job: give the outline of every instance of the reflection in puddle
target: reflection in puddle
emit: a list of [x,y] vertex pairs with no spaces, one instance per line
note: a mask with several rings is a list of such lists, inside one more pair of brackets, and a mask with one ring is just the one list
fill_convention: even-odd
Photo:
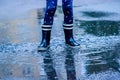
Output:
[[[53,47],[51,49],[45,52],[40,52],[40,55],[41,53],[44,57],[44,69],[47,75],[48,79],[49,80],[59,80],[57,79],[64,80],[76,80],[76,74],[75,67],[74,58],[74,54],[79,50],[68,48],[69,47],[65,47],[63,45],[58,45],[60,46],[56,48],[56,49],[55,51],[55,49],[52,49]],[[56,51],[58,48],[59,48],[59,51],[56,52]],[[61,48],[63,47],[65,48],[62,50]],[[55,45],[54,47],[56,47]],[[65,58],[64,56],[65,54]]]
[[80,25],[79,27],[84,29],[85,31],[85,32],[96,35],[97,36],[106,36],[115,35],[119,35],[120,33],[120,21],[111,21],[103,20],[97,21],[99,20],[93,21],[83,21],[77,20],[79,21],[76,20],[77,23],[78,21]]
[[48,49],[48,51],[40,53],[41,54],[43,54],[44,58],[43,59],[44,65],[44,69],[47,75],[47,80],[58,80],[57,77],[55,69],[53,65],[53,58],[52,60],[51,55],[49,51]]
[[86,76],[91,74],[95,74],[106,71],[111,69],[116,70],[119,72],[120,65],[117,60],[118,59],[117,56],[118,58],[118,53],[116,53],[114,49],[104,49],[96,50],[98,49],[94,50],[90,49],[92,50],[88,52],[86,51],[82,51],[78,54],[75,56],[79,57],[77,59],[77,64],[81,65],[81,67],[77,67],[77,69],[78,71],[82,70],[81,71],[80,73],[78,72],[76,73],[78,73],[81,75]]
[[[40,65],[44,63],[44,65],[43,67],[46,73],[48,80],[81,80],[82,76],[88,76],[84,78],[87,80],[90,77],[87,75],[96,75],[102,72],[105,72],[109,70],[110,69],[114,71],[119,72],[120,69],[119,62],[120,64],[119,60],[120,54],[119,56],[120,46],[119,44],[114,47],[110,48],[98,48],[94,49],[90,48],[83,50],[81,48],[79,49],[73,49],[66,47],[65,46],[62,42],[62,44],[58,42],[58,44],[52,44],[49,50],[45,52],[39,53],[43,56],[39,57],[41,56],[37,53],[35,53],[36,47],[39,44],[33,44],[35,43],[29,44],[23,44],[15,45],[17,44],[7,45],[0,45],[0,51],[2,48],[2,50],[0,54],[0,76],[1,78],[8,77],[6,78],[13,77],[17,77],[28,78],[32,80],[31,78],[35,78],[35,80],[39,80],[40,77],[41,79],[41,70],[39,70]],[[43,57],[43,62],[41,62],[41,61]],[[46,76],[45,78],[42,80],[46,80]],[[95,79],[91,79],[89,80],[93,80]],[[4,54],[1,53],[5,52],[4,53]],[[111,73],[107,74],[110,75],[110,74]],[[112,76],[114,76],[113,74]],[[107,78],[106,76],[105,78]],[[44,75],[43,76],[44,78]]]
[[86,59],[86,64],[85,62],[87,72],[88,74],[91,73],[95,73],[103,70],[103,71],[107,69],[109,69],[109,65],[106,65],[110,63],[109,61],[113,61],[111,62],[115,61],[112,59],[115,59],[114,54],[112,51],[106,51],[108,50],[105,51],[96,53],[92,53],[88,55],[85,56],[89,59]]
[[67,80],[76,80],[76,74],[75,67],[74,57],[73,53],[74,55],[73,51],[72,53],[73,49],[70,49],[68,46],[66,49],[66,54],[65,63],[67,75]]

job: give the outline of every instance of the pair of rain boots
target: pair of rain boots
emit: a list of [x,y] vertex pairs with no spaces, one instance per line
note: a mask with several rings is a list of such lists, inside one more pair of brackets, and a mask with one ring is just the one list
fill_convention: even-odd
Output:
[[[41,43],[38,47],[38,51],[45,51],[49,48],[50,42],[51,31],[51,27],[47,27],[46,29],[46,27],[42,27],[43,31],[42,29],[42,39]],[[64,30],[65,38],[66,45],[72,48],[78,47],[81,45],[75,41],[73,37],[73,26],[64,26]],[[48,29],[47,30],[47,28],[48,28]]]

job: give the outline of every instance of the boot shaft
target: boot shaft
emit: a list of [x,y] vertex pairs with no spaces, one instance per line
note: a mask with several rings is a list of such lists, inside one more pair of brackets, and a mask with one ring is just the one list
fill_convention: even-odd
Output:
[[73,38],[73,30],[70,30],[64,29],[65,40],[67,41],[68,40],[71,38]]
[[73,39],[73,25],[71,24],[66,25],[64,24],[63,26],[64,30],[65,40],[67,41],[71,39],[72,37]]
[[44,41],[48,43],[49,45],[51,36],[51,31],[52,27],[49,25],[43,25],[42,28],[42,42],[44,42]]
[[70,25],[65,26],[67,25],[62,26],[64,27],[65,40],[66,44],[71,47],[74,48],[75,47],[79,47],[81,45],[75,41],[73,37],[73,27],[74,26]]
[[46,40],[47,44],[48,43],[50,42],[51,32],[52,31],[46,31],[42,30],[42,41]]

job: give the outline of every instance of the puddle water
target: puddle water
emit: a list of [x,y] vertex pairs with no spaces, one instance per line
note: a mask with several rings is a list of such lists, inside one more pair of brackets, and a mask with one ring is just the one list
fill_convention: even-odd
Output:
[[50,51],[46,51],[48,52],[43,52],[43,56],[44,56],[43,60],[44,64],[44,69],[47,75],[47,79],[50,80],[58,80],[56,72],[53,64],[53,60],[51,56]]
[[[58,9],[57,12],[55,16],[55,23],[53,26],[53,35],[51,39],[51,44],[49,49],[45,52],[37,52],[37,46],[38,46],[41,39],[41,30],[40,26],[42,23],[44,13],[45,9],[44,8],[40,9],[34,9],[30,11],[29,16],[28,18],[28,16],[23,19],[13,19],[10,21],[6,21],[0,22],[0,35],[0,39],[0,80],[54,80],[118,80],[120,79],[119,74],[120,76],[120,53],[119,55],[120,49],[120,21],[110,20],[104,20],[103,18],[114,16],[117,14],[113,13],[99,11],[97,12],[91,11],[85,11],[81,12],[83,18],[84,17],[90,18],[90,20],[81,20],[75,19],[75,26],[76,24],[75,31],[75,36],[78,40],[77,41],[81,44],[80,48],[70,48],[65,45],[64,40],[64,35],[62,32],[62,21],[61,16],[62,12],[60,8],[62,7],[58,5]],[[98,20],[92,20],[94,19],[92,18],[96,19]],[[100,19],[98,18],[102,18],[102,20]]]
[[[101,76],[101,75],[106,73],[109,76],[113,76],[114,77],[110,80],[114,80],[113,78],[118,76],[120,73],[116,73],[119,72],[120,65],[119,64],[119,56],[120,46],[119,44],[112,48],[96,48],[98,49],[87,48],[82,50],[82,48],[80,49],[72,49],[68,47],[67,47],[60,41],[58,41],[58,45],[51,45],[50,49],[48,51],[44,52],[36,52],[36,47],[38,44],[39,43],[34,44],[36,43],[17,44],[9,44],[5,45],[5,44],[0,46],[0,54],[1,52],[0,58],[1,56],[0,65],[1,63],[0,72],[0,77],[5,79],[5,77],[12,80],[14,77],[15,76],[21,78],[25,77],[24,78],[32,80],[34,79],[38,80],[42,77],[40,75],[44,76],[46,75],[47,76],[47,80],[80,80],[83,78],[86,80],[89,78],[94,77],[95,80],[96,79],[95,76],[97,75]],[[41,72],[41,65],[45,72],[43,75]],[[105,80],[109,77],[105,76]],[[46,80],[46,78],[41,79],[44,80]],[[94,79],[89,79],[89,80],[93,80]],[[116,75],[113,74],[115,72]],[[106,72],[107,70],[108,72],[108,73]]]
[[82,12],[81,12],[84,16],[96,18],[107,17],[111,16],[116,14],[117,13],[112,13],[99,11],[94,12],[96,11],[84,11]]
[[80,26],[79,24],[79,27],[84,29],[86,33],[87,31],[88,34],[92,34],[96,36],[111,36],[114,35],[112,36],[120,35],[120,21],[112,21],[102,20],[98,21],[100,20],[88,21],[82,21],[78,20],[78,22],[76,19],[77,24],[79,21]]

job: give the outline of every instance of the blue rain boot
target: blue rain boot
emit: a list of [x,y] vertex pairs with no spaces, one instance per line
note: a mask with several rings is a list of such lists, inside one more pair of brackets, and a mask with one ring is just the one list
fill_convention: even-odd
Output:
[[42,40],[39,46],[38,47],[38,51],[45,51],[49,48],[50,42],[51,31],[51,27],[42,27]]
[[73,37],[73,26],[65,26],[64,24],[64,31],[65,37],[65,41],[68,46],[72,48],[80,47],[80,44],[75,41]]

